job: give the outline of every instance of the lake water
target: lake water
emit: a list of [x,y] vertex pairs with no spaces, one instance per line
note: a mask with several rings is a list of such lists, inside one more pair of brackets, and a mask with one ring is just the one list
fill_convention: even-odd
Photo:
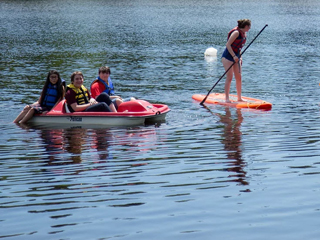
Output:
[[[0,5],[0,79],[1,83],[0,110],[0,239],[7,239],[204,239],[286,239],[295,240],[319,238],[320,230],[320,115],[319,109],[320,55],[318,50],[320,43],[320,0],[264,1],[180,0],[172,1],[70,0],[43,1],[1,0]],[[106,64],[110,67],[117,94],[140,98],[156,103],[166,103],[171,109],[165,123],[146,126],[98,129],[68,128],[24,128],[11,123],[24,106],[37,100],[49,69],[57,69],[68,83],[72,71],[81,70],[84,74],[86,87],[95,78],[99,67]],[[198,93],[206,94],[224,72],[220,57],[225,46],[227,33],[241,17],[253,20],[247,43],[251,41],[267,23],[268,26],[243,55],[243,95],[261,99],[273,103],[272,111],[244,110],[207,105],[208,110],[192,100],[192,95]],[[204,59],[204,52],[209,46],[218,49],[218,59]],[[212,92],[223,92],[224,83],[223,79]],[[230,93],[235,93],[234,81]]]

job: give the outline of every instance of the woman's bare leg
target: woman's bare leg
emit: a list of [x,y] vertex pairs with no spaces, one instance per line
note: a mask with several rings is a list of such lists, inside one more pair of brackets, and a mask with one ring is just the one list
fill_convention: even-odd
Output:
[[29,105],[25,106],[24,108],[16,118],[13,122],[14,123],[19,123],[21,121],[31,108]]
[[230,70],[229,67],[234,63],[230,61],[225,58],[222,58],[222,62],[226,72],[228,68],[229,70],[226,74],[225,88],[225,92],[226,102],[230,102],[229,96],[230,88],[233,76],[233,66]]
[[109,108],[110,108],[112,112],[117,112],[117,111],[113,103],[112,102],[109,106]]
[[234,69],[234,73],[236,81],[236,85],[238,101],[243,101],[242,98],[242,80],[241,69],[241,65],[236,63],[233,67]]
[[118,98],[116,100],[116,105],[119,107],[122,102],[123,104],[123,101]]
[[21,123],[25,123],[30,120],[33,116],[35,112],[35,111],[32,107],[28,112],[23,118],[20,122]]

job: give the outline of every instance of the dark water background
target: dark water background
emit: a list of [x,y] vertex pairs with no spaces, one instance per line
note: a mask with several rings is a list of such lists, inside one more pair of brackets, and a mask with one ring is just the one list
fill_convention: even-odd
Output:
[[[319,119],[320,67],[319,40],[320,2],[316,0],[226,1],[219,0],[151,1],[144,0],[130,1],[82,0],[78,1],[2,0],[0,4],[0,130],[0,238],[7,239],[253,239],[318,239],[320,219],[320,126]],[[49,69],[57,69],[67,81],[73,71],[80,70],[84,73],[86,87],[96,77],[98,68],[106,64],[110,66],[117,93],[169,105],[172,111],[168,114],[166,122],[160,125],[102,129],[47,129],[21,128],[11,122],[24,106],[37,100]],[[273,103],[272,111],[239,110],[210,105],[208,111],[190,98],[195,93],[206,93],[224,72],[219,58],[225,46],[227,32],[236,25],[236,20],[249,17],[253,24],[248,36],[249,43],[267,23],[268,27],[243,55],[243,95],[263,99]],[[211,46],[218,50],[218,60],[211,61],[204,58],[204,51]],[[223,93],[224,80],[214,90]],[[234,82],[231,91],[235,93]]]

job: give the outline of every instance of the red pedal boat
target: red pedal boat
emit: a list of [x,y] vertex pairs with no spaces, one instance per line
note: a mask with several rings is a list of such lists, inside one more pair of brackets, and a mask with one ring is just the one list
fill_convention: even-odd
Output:
[[45,114],[37,114],[29,121],[32,125],[55,126],[59,126],[63,127],[68,126],[107,126],[131,126],[149,124],[147,123],[161,122],[165,120],[166,115],[170,110],[168,106],[163,104],[152,104],[144,100],[138,100],[121,103],[118,108],[118,112],[76,112],[70,113],[67,109],[65,100],[63,100],[52,109],[52,110]]

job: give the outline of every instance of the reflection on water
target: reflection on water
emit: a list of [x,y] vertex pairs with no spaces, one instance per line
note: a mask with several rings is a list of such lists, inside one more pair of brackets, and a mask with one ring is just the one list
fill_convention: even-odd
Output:
[[50,165],[59,164],[59,162],[63,161],[60,156],[64,151],[64,141],[65,141],[64,137],[64,133],[62,129],[42,129],[44,130],[40,130],[40,136],[43,141],[43,143],[45,150],[47,154],[43,156],[48,156],[48,164]]
[[86,129],[76,128],[65,129],[65,136],[64,134],[66,147],[65,148],[67,152],[71,154],[71,157],[72,163],[81,163],[82,161],[81,155],[84,147],[87,130]]
[[[231,178],[226,182],[237,182],[241,185],[249,185],[249,182],[247,180],[246,172],[244,169],[247,165],[246,161],[243,159],[242,152],[242,137],[241,126],[243,119],[242,109],[237,109],[227,107],[223,107],[223,113],[211,110],[208,106],[202,105],[205,109],[209,111],[215,118],[218,117],[218,123],[222,123],[223,129],[221,135],[221,142],[225,151],[227,161],[224,163],[228,166],[224,170],[228,172],[233,172],[227,177]],[[250,191],[248,188],[246,191]]]
[[[141,153],[147,153],[157,146],[155,145],[160,143],[154,127],[143,128],[137,127],[138,128],[120,129],[107,129],[103,128],[99,129],[69,128],[61,129],[35,129],[42,141],[41,147],[45,149],[46,154],[43,155],[48,161],[48,165],[77,164],[83,162],[83,155],[85,154],[85,160],[88,156],[86,155],[90,153],[90,160],[96,163],[106,163],[102,160],[109,160],[113,159],[112,150],[122,151],[127,154],[126,156],[128,160],[132,160],[136,157],[141,157]],[[29,131],[29,127],[22,129]]]
[[235,109],[236,116],[233,117],[230,108],[226,106],[225,110],[225,114],[217,114],[220,118],[220,122],[224,124],[224,130],[222,136],[222,142],[228,158],[230,160],[228,164],[230,167],[227,168],[227,171],[234,172],[234,174],[229,176],[237,179],[233,181],[236,181],[243,185],[247,185],[249,184],[246,180],[246,171],[244,171],[246,164],[242,156],[242,139],[241,125],[243,121],[242,110],[240,109]]
[[106,129],[95,129],[94,128],[93,133],[92,147],[96,149],[98,154],[98,156],[100,161],[103,160],[112,159],[111,149],[110,148],[113,141],[114,140],[113,135],[111,132]]

